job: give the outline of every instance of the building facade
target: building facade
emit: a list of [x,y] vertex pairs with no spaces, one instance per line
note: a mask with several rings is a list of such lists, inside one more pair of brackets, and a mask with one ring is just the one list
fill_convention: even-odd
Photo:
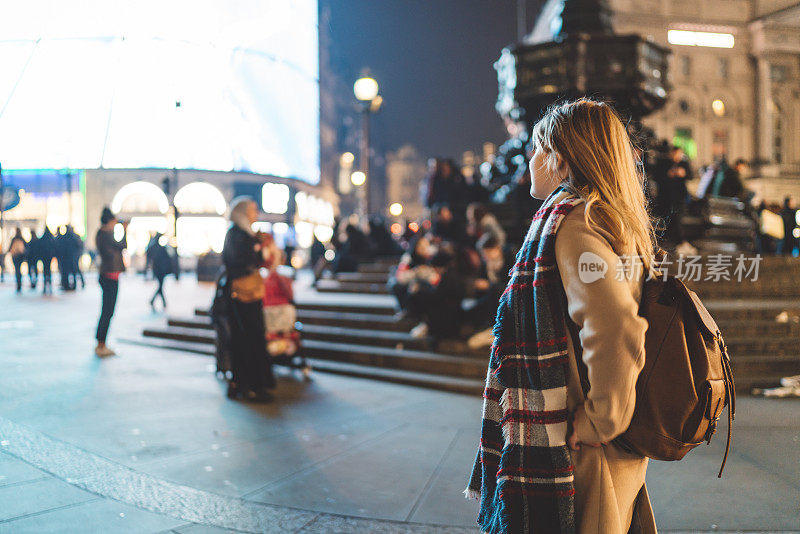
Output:
[[[778,201],[788,193],[800,198],[800,2],[784,0],[611,0],[614,16],[614,31],[619,34],[636,33],[671,49],[669,100],[666,107],[644,120],[659,137],[683,146],[696,165],[705,165],[724,154],[730,161],[741,157],[752,162],[752,177],[746,185],[768,201]],[[692,32],[733,36],[693,44],[675,44],[691,41]],[[685,35],[673,35],[674,30]]]
[[[387,207],[394,203],[400,203],[403,209],[399,219],[407,219],[413,221],[423,216],[424,210],[421,189],[427,170],[426,162],[420,153],[411,145],[404,145],[394,152],[387,153],[386,164]],[[384,214],[389,215],[388,211]]]
[[16,227],[20,227],[26,237],[34,232],[38,234],[47,226],[54,230],[60,226],[70,224],[86,239],[88,249],[92,249],[102,209],[108,205],[120,220],[128,221],[128,254],[133,266],[142,267],[144,250],[153,233],[162,233],[172,238],[187,266],[192,268],[193,258],[208,252],[220,252],[228,225],[227,217],[232,200],[238,196],[251,196],[260,207],[259,225],[263,230],[272,232],[279,243],[309,248],[314,235],[323,242],[332,236],[338,197],[330,186],[313,185],[297,180],[247,173],[194,170],[146,169],[89,169],[65,171],[40,170],[6,171],[6,183],[21,192],[19,205],[4,214],[4,236],[7,242]]

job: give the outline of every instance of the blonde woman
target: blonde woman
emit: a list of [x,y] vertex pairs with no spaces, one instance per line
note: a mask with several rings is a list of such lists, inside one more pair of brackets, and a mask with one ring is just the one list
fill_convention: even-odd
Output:
[[644,482],[648,459],[623,451],[611,441],[629,425],[635,402],[635,383],[644,361],[644,339],[647,323],[637,315],[643,273],[650,269],[654,240],[640,176],[637,172],[630,139],[614,110],[607,104],[585,99],[554,106],[533,129],[535,150],[531,163],[531,195],[545,201],[531,225],[498,310],[485,392],[480,447],[466,495],[480,499],[479,523],[483,532],[496,533],[572,532],[614,534],[657,531]]

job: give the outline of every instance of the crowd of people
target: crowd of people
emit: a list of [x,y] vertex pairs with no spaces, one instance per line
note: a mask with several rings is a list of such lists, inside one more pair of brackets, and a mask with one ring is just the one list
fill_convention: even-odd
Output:
[[[47,226],[39,236],[32,232],[29,241],[24,238],[21,228],[17,227],[6,252],[10,256],[14,271],[17,293],[21,292],[23,285],[23,265],[27,268],[28,281],[32,290],[36,289],[40,280],[43,294],[53,294],[52,275],[52,262],[56,259],[61,289],[65,291],[76,290],[80,281],[81,288],[85,287],[85,280],[79,263],[84,250],[84,242],[71,226],[60,226],[55,236]],[[0,264],[4,259],[0,257]]]
[[419,230],[408,243],[408,251],[403,254],[389,281],[390,290],[396,296],[401,315],[419,323],[410,331],[413,337],[431,336],[435,340],[471,335],[469,342],[471,346],[477,347],[490,344],[490,330],[497,304],[507,281],[507,274],[513,263],[514,248],[507,242],[506,232],[484,204],[474,202],[463,206],[438,203],[433,205],[430,228]]

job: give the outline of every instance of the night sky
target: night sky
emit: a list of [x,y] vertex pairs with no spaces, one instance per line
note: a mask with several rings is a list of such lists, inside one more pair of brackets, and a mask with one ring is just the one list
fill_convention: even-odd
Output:
[[[380,85],[385,106],[374,119],[372,136],[373,146],[380,152],[393,151],[405,144],[412,144],[425,156],[459,157],[466,150],[480,150],[484,141],[499,143],[505,140],[503,123],[494,109],[497,93],[497,79],[493,64],[499,57],[501,49],[517,40],[517,0],[321,0],[320,5],[331,5],[332,68],[351,86],[363,67],[369,68]],[[529,0],[527,5],[528,30],[532,27],[540,1]]]

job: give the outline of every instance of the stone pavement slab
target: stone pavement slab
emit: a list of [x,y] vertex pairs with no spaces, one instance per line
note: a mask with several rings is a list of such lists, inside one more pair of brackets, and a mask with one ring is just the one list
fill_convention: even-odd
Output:
[[183,524],[180,520],[149,512],[113,501],[96,498],[98,499],[73,506],[69,506],[24,517],[0,524],[0,534],[40,534],[46,532],[83,533],[128,533],[159,532],[169,530]]
[[[85,291],[45,298],[37,294],[14,295],[8,285],[0,287],[0,469],[0,532],[176,532],[197,534],[227,532],[475,532],[476,503],[464,500],[461,494],[475,456],[479,430],[480,398],[317,373],[309,384],[288,373],[280,377],[276,403],[252,405],[228,401],[209,357],[115,343],[116,337],[137,334],[144,325],[163,323],[164,315],[151,313],[147,304],[153,284],[126,275],[110,334],[120,356],[99,360],[90,352],[100,296],[95,281]],[[732,454],[722,480],[715,478],[724,445],[724,427],[709,447],[700,447],[680,463],[651,462],[647,480],[661,532],[800,532],[800,400],[745,398],[739,400]],[[190,314],[196,306],[208,306],[210,288],[185,277],[178,283],[170,280],[166,288],[171,314]]]

